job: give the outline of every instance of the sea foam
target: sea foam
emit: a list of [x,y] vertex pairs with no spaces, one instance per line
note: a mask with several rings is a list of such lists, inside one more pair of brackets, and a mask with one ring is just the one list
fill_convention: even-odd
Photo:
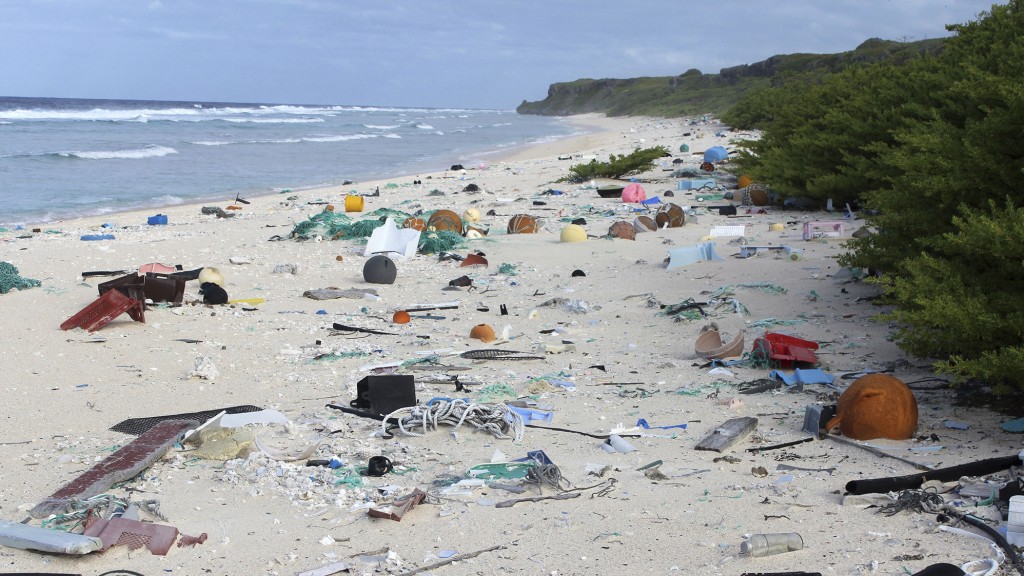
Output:
[[72,151],[58,153],[62,156],[93,160],[114,159],[135,159],[156,158],[179,153],[173,148],[162,146],[148,146],[144,148],[113,151]]

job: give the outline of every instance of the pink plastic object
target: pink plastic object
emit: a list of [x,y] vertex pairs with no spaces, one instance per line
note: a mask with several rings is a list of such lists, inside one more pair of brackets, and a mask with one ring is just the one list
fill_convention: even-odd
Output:
[[173,273],[177,271],[177,267],[167,265],[160,263],[150,263],[139,266],[138,273],[141,276],[148,272],[167,274]]
[[623,190],[621,198],[624,203],[638,203],[646,200],[646,194],[642,186],[637,183],[630,183]]

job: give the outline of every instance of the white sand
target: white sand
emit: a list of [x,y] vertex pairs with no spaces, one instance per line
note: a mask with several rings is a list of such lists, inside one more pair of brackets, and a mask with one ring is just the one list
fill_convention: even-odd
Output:
[[[982,542],[938,531],[934,516],[903,513],[888,518],[869,508],[842,505],[844,485],[850,480],[916,473],[906,463],[826,440],[756,454],[750,448],[800,439],[805,405],[835,402],[836,392],[818,384],[799,391],[738,395],[735,385],[768,376],[768,370],[734,367],[732,376],[715,376],[699,365],[693,346],[703,321],[674,322],[653,305],[705,300],[722,286],[762,282],[784,287],[785,295],[738,287],[734,295],[751,313],[746,317],[722,309],[713,320],[729,335],[760,319],[801,320],[779,330],[820,342],[822,368],[835,375],[896,365],[896,375],[908,382],[930,375],[923,361],[905,358],[887,338],[891,328],[872,319],[880,308],[858,298],[876,293],[870,285],[836,282],[840,240],[802,241],[802,222],[833,218],[832,214],[781,211],[732,219],[700,209],[696,223],[639,235],[635,241],[601,239],[615,219],[632,219],[629,205],[597,197],[595,191],[557,182],[573,163],[661,143],[675,152],[684,141],[695,151],[730,142],[712,125],[689,126],[680,120],[587,116],[573,120],[605,130],[516,152],[501,160],[465,158],[466,174],[441,171],[346,187],[255,198],[230,220],[201,215],[199,206],[167,207],[168,226],[146,226],[147,213],[128,213],[43,225],[43,233],[0,232],[0,257],[43,286],[0,296],[4,435],[0,453],[0,519],[22,521],[31,507],[134,437],[107,430],[121,420],[250,404],[283,411],[294,425],[256,431],[286,446],[299,449],[312,436],[326,434],[317,457],[337,456],[356,468],[378,453],[389,456],[404,474],[362,479],[362,488],[322,481],[330,471],[262,460],[216,462],[177,449],[113,495],[158,500],[166,522],[188,535],[209,534],[206,543],[160,556],[122,546],[78,558],[5,548],[0,551],[0,570],[96,574],[119,568],[146,574],[293,574],[343,560],[357,573],[398,572],[437,562],[446,550],[464,554],[496,546],[505,547],[432,571],[436,574],[726,574],[799,570],[829,574],[905,574],[937,562],[961,563],[994,555]],[[525,351],[571,339],[576,350],[531,361],[475,361],[443,356],[461,379],[505,385],[554,408],[553,426],[598,434],[645,419],[653,426],[688,425],[629,440],[638,450],[629,454],[606,454],[599,440],[576,434],[528,429],[521,443],[448,427],[417,437],[374,438],[375,422],[325,408],[326,403],[349,404],[365,365],[418,359],[428,350],[462,351],[488,347],[467,336],[479,322],[510,329],[512,340],[500,348]],[[494,234],[457,251],[483,250],[491,267],[466,269],[430,254],[397,261],[398,279],[394,285],[367,285],[362,280],[363,245],[353,241],[267,241],[324,208],[309,201],[330,201],[341,211],[347,190],[368,191],[380,186],[381,197],[366,198],[365,212],[391,206],[405,211],[478,208]],[[100,278],[82,279],[84,271],[130,269],[149,262],[220,268],[231,299],[265,298],[258,306],[149,308],[144,325],[122,316],[95,334],[59,330],[59,324],[95,299]],[[941,467],[1017,453],[1019,440],[997,428],[1001,415],[953,406],[949,393],[918,391],[920,436],[937,435],[938,441],[877,442],[901,457]],[[615,481],[571,499],[528,502],[497,509],[495,503],[524,496],[488,487],[468,496],[441,496],[433,482],[489,461],[497,449],[515,459],[543,449],[575,488]],[[716,225],[742,225],[750,244],[790,245],[802,251],[798,261],[771,254],[741,261],[729,238],[715,238],[721,260],[665,270],[668,249],[696,244]],[[714,461],[724,454],[694,450],[694,445],[728,418],[758,417],[757,431],[727,452],[739,462]],[[368,518],[354,503],[387,499],[384,486],[402,494],[419,487],[431,496],[398,522]],[[744,533],[799,532],[806,549],[763,559],[739,556]],[[410,304],[454,301],[462,306],[403,326],[390,324],[391,313]],[[695,206],[692,195],[663,196],[676,185],[665,165],[644,176],[647,195]],[[325,287],[378,289],[382,300],[310,300],[302,292]],[[516,212],[544,218],[544,230],[536,235],[498,235]],[[560,216],[586,218],[589,242],[559,243]],[[456,393],[452,384],[417,384],[421,403],[437,396],[481,398],[481,392]],[[356,338],[329,334],[333,321],[397,333]],[[198,358],[209,357],[219,374],[211,381],[189,376]],[[554,297],[586,301],[585,314],[540,305]],[[450,280],[466,273],[475,278],[474,290],[444,291]],[[530,387],[543,377],[573,381],[575,389]],[[657,459],[667,480],[652,480],[636,469]],[[367,356],[315,361],[313,355],[368,352]],[[81,234],[114,233],[115,241],[84,242]],[[275,264],[296,264],[298,274],[272,274]],[[765,330],[747,326],[746,351]],[[188,282],[186,302],[199,301],[198,282]],[[369,558],[385,547],[393,556],[377,565]],[[591,465],[611,467],[602,479],[587,473]],[[498,275],[502,262],[514,265],[517,276]],[[945,419],[969,424],[968,431],[946,428]],[[780,464],[833,472],[778,470]],[[471,182],[483,189],[477,195],[459,192]],[[698,158],[686,153],[684,167],[696,167]],[[540,196],[549,187],[565,191],[561,196]],[[770,223],[785,223],[785,232],[769,232]],[[438,375],[417,369],[418,382]]]

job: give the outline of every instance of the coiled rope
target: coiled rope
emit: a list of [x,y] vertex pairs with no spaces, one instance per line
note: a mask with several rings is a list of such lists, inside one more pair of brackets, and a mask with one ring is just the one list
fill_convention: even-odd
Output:
[[426,432],[437,429],[439,425],[451,425],[457,430],[464,424],[471,425],[474,429],[485,431],[500,439],[513,439],[518,442],[522,440],[525,428],[522,416],[503,404],[478,404],[459,399],[447,400],[438,399],[428,404],[401,408],[387,415],[382,422],[382,433],[388,434],[388,422],[397,420],[399,430],[403,435],[414,436],[423,436]]

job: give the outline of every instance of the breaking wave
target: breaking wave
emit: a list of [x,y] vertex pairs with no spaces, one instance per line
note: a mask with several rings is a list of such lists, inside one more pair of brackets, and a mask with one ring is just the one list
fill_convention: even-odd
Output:
[[113,151],[71,151],[57,153],[61,156],[92,160],[113,159],[140,159],[161,157],[179,153],[173,148],[162,146],[148,146],[140,149],[133,149]]

